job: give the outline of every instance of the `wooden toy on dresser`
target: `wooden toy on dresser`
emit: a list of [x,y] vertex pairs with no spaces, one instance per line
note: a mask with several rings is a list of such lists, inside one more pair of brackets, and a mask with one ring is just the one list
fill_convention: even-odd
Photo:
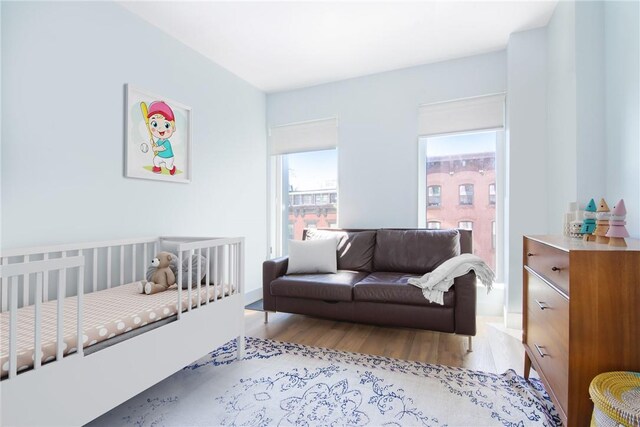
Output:
[[604,198],[601,198],[596,211],[596,228],[593,234],[596,236],[595,242],[607,244],[609,239],[606,235],[609,228],[609,222],[610,210]]
[[609,218],[609,227],[606,235],[609,239],[609,245],[614,246],[626,247],[627,245],[625,239],[629,234],[625,227],[626,223],[626,209],[623,198],[614,205]]
[[582,220],[583,216],[583,211],[579,207],[578,202],[569,202],[569,210],[564,215],[563,234],[568,237],[577,238],[582,238],[581,230],[583,222]]
[[596,205],[594,199],[591,199],[585,208],[584,213],[584,219],[581,231],[584,235],[583,237],[584,241],[595,241],[596,237],[592,234],[595,230],[596,224]]

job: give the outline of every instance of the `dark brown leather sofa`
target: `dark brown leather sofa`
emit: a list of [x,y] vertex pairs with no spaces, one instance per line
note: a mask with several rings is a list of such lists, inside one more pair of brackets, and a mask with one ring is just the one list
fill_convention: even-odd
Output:
[[341,232],[337,253],[338,259],[338,274],[308,274],[286,275],[289,257],[284,257],[265,261],[263,265],[263,302],[265,311],[295,313],[325,318],[386,326],[409,327],[472,336],[476,335],[476,278],[473,272],[456,279],[452,288],[445,293],[444,305],[432,303],[425,299],[420,289],[407,283],[408,278],[422,276],[453,256],[472,252],[471,230],[378,229],[374,230],[305,230],[305,239],[312,239],[332,237]]

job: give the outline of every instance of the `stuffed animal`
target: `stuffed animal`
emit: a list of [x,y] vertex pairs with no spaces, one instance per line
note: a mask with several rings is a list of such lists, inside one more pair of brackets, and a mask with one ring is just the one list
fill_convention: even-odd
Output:
[[175,259],[175,255],[168,252],[160,252],[152,261],[151,265],[155,268],[150,281],[144,280],[140,281],[137,288],[138,292],[149,295],[165,291],[176,282],[175,274],[170,267],[171,262]]

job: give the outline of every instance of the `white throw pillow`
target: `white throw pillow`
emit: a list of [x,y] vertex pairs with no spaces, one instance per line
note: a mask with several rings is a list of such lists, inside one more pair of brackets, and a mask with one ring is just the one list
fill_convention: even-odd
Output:
[[324,273],[337,273],[337,239],[332,238],[316,240],[300,241],[289,240],[289,257],[287,274]]

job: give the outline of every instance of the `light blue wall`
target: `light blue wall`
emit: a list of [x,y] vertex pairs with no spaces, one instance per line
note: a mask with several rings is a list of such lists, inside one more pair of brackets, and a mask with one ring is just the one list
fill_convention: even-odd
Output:
[[569,202],[577,200],[578,183],[577,176],[578,163],[576,159],[577,148],[576,103],[576,44],[575,3],[571,1],[561,1],[557,5],[553,15],[547,27],[547,124],[546,157],[545,161],[547,174],[547,216],[548,232],[555,234],[562,234],[563,217]]
[[546,234],[548,225],[546,216],[547,204],[546,192],[548,167],[545,161],[547,150],[545,144],[547,123],[546,106],[546,30],[542,28],[511,34],[507,49],[507,153],[506,157],[508,182],[505,197],[505,238],[505,259],[507,283],[506,290],[506,319],[509,327],[520,328],[522,308],[522,269],[523,235]]
[[640,3],[611,1],[604,4],[605,26],[605,65],[606,121],[606,162],[607,184],[606,192],[610,208],[619,198],[624,198],[628,213],[627,220],[627,229],[633,237],[640,238],[640,66],[640,32],[639,28],[640,16]]
[[[29,3],[2,2],[2,247],[9,247],[166,234],[218,236],[242,235],[247,237],[247,289],[259,287],[261,266],[266,246],[266,178],[265,94],[116,4],[111,2]],[[187,185],[123,178],[124,83],[129,83],[193,107],[193,181]]]
[[616,1],[560,1],[547,28],[548,65],[547,70],[548,117],[547,162],[548,226],[551,233],[560,233],[563,215],[569,201],[577,200],[583,207],[592,196],[597,201],[603,196],[611,207],[621,198],[625,199],[628,212],[628,230],[633,237],[640,237],[640,162],[639,85],[640,75],[638,63],[640,57],[638,22],[638,2]]
[[293,91],[267,95],[267,123],[271,126],[301,121],[337,116],[339,121],[339,225],[343,227],[417,227],[418,155],[418,106],[424,104],[506,91],[506,59],[504,51],[498,52],[351,79]]
[[[597,201],[602,197],[607,198],[606,189],[607,172],[602,159],[606,159],[605,130],[604,42],[604,5],[602,1],[576,1],[575,6],[575,30],[576,44],[575,48],[576,74],[576,162],[577,196],[572,200],[577,200],[586,205],[592,196]],[[555,222],[559,224],[563,224],[562,215]],[[565,203],[565,212],[567,207]]]

